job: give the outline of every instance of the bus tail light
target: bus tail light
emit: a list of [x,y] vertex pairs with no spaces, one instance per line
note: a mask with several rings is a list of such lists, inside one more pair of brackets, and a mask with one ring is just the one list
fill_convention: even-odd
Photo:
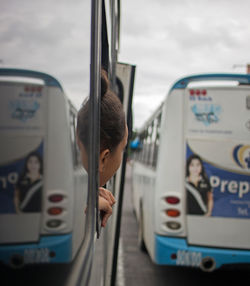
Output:
[[180,215],[180,211],[176,209],[169,209],[165,211],[168,216],[173,217],[178,217]]
[[181,200],[177,197],[173,196],[169,196],[165,198],[165,201],[170,204],[178,204],[180,201]]
[[53,207],[49,209],[48,208],[48,213],[51,215],[58,215],[62,213],[63,209],[58,207]]
[[207,93],[207,91],[205,89],[201,91],[201,94],[205,96]]
[[49,197],[49,201],[54,203],[62,201],[64,197],[62,197],[64,196],[59,194],[55,194],[50,196]]
[[201,96],[199,95],[206,96],[207,92],[207,90],[205,89],[200,89],[202,90],[198,89],[190,89],[189,92],[191,96],[196,96],[194,95]]
[[172,221],[170,221],[166,223],[167,227],[173,230],[177,230],[181,228],[181,224],[178,222]]
[[60,226],[62,222],[61,220],[50,220],[47,222],[47,226],[51,228],[56,228]]

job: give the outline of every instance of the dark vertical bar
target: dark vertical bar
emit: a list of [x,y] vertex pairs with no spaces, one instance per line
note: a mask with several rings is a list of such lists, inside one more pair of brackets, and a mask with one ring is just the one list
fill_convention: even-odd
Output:
[[117,0],[118,9],[117,14],[118,12],[117,19],[117,53],[119,52],[120,48],[120,30],[121,14],[121,7],[120,0]]
[[89,215],[96,218],[95,223],[95,228],[99,237],[99,233],[98,216],[99,215],[98,208],[98,198],[99,178],[98,163],[99,165],[100,130],[100,99],[101,83],[100,79],[101,69],[101,58],[102,48],[101,44],[102,34],[102,0],[92,0],[92,8],[91,39],[91,50],[90,79],[91,77],[90,86],[90,106],[89,127],[90,133],[88,134],[89,138],[88,163],[88,167],[89,171],[88,176],[88,204],[89,208],[87,209],[95,210],[95,213],[91,212]]
[[102,4],[101,0],[92,0],[91,11],[91,44],[90,81],[90,91],[89,110],[90,112],[89,117],[90,133],[88,134],[89,138],[88,163],[88,204],[86,216],[85,235],[84,239],[77,256],[74,261],[71,272],[65,285],[70,286],[84,286],[88,285],[91,272],[94,249],[94,238],[96,230],[96,223],[97,221],[96,216],[98,213],[98,196],[99,176],[98,172],[99,154],[99,130],[100,106],[99,108],[101,82],[100,81],[101,57],[101,20]]
[[102,56],[101,60],[102,66],[106,71],[107,73],[109,70],[109,48],[108,37],[107,28],[106,13],[106,9],[104,0],[102,0]]
[[[116,282],[117,265],[118,251],[119,245],[120,229],[121,223],[122,209],[123,201],[124,185],[125,181],[126,165],[128,154],[128,145],[130,144],[127,144],[125,152],[124,152],[122,165],[121,178],[120,188],[119,192],[120,192],[118,204],[117,219],[115,231],[114,251],[111,278],[111,286],[115,286]],[[131,78],[130,83],[129,98],[128,102],[127,119],[127,125],[131,127],[132,130],[132,125],[130,121],[132,117],[131,115],[132,111],[132,100],[134,84],[135,70],[135,66],[132,66]],[[129,129],[129,134],[133,134],[131,133]],[[128,138],[128,143],[130,139],[131,138]]]
[[116,71],[117,53],[116,47],[117,39],[117,21],[115,8],[116,6],[116,0],[111,0],[111,4],[110,2],[111,8],[111,86],[114,91],[116,91]]

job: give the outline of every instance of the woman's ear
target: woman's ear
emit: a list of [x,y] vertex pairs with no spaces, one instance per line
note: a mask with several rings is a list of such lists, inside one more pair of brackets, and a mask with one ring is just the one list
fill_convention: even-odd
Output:
[[99,172],[104,172],[105,168],[107,164],[107,162],[109,158],[110,154],[110,150],[108,149],[103,150],[100,154],[99,165]]

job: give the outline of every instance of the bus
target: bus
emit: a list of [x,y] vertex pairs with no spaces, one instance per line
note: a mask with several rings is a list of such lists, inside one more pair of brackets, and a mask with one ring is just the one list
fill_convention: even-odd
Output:
[[[13,277],[17,273],[14,269],[34,265],[41,267],[58,264],[63,265],[69,264],[70,272],[64,285],[115,285],[123,191],[127,153],[125,149],[122,165],[106,187],[112,191],[117,201],[105,230],[100,228],[100,214],[98,208],[98,177],[96,173],[98,169],[99,147],[100,105],[101,67],[107,71],[111,84],[111,89],[116,92],[123,104],[128,126],[131,131],[132,117],[131,109],[135,71],[135,66],[118,61],[120,30],[120,0],[92,0],[84,3],[87,12],[84,18],[87,23],[89,38],[84,40],[88,45],[88,60],[84,64],[90,69],[85,80],[89,89],[87,94],[82,95],[82,102],[89,94],[91,110],[89,117],[90,131],[89,138],[92,143],[88,158],[88,174],[81,165],[79,151],[76,144],[76,121],[77,111],[80,107],[73,104],[64,90],[63,86],[56,77],[52,76],[50,71],[42,73],[39,69],[15,68],[0,68],[0,107],[1,111],[0,120],[1,151],[0,162],[0,262],[14,268]],[[36,169],[39,174],[36,185],[29,186],[29,181],[25,176],[27,169]],[[22,196],[20,188],[27,189],[26,196]],[[100,256],[103,261],[100,268]]]
[[139,227],[138,240],[140,248],[147,251],[155,264],[165,265],[196,267],[208,272],[224,266],[239,264],[246,264],[250,262],[250,232],[249,228],[250,212],[250,74],[199,74],[182,78],[173,84],[165,100],[136,134],[133,146],[132,189],[132,201]]
[[85,224],[85,215],[78,215],[74,210],[82,210],[87,200],[87,191],[83,191],[87,186],[87,173],[82,167],[79,152],[77,147],[75,134],[77,110],[66,96],[60,83],[53,77],[47,74],[31,70],[13,69],[0,69],[0,82],[1,104],[0,127],[1,136],[0,189],[0,245],[1,261],[14,267],[20,267],[25,264],[40,263],[68,263],[74,258],[83,238],[83,228],[77,227]]

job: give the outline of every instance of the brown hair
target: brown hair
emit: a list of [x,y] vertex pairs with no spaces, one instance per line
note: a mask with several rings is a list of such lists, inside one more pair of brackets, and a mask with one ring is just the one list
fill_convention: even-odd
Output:
[[[101,75],[101,96],[100,117],[100,152],[108,148],[112,153],[122,140],[125,134],[125,116],[122,105],[119,99],[116,94],[109,89],[109,81],[106,72],[102,68]],[[77,133],[78,137],[87,150],[89,146],[88,138],[89,128],[88,116],[89,112],[89,98],[83,104],[80,109],[78,113],[77,120]]]

